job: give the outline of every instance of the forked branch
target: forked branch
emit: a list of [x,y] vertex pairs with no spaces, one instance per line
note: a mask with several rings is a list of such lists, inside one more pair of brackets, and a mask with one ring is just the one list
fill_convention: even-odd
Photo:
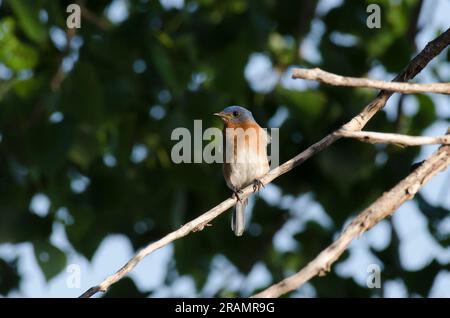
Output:
[[[79,297],[90,297],[100,291],[104,292],[112,285],[121,279],[135,267],[142,259],[156,250],[165,246],[176,240],[181,238],[193,232],[200,231],[214,219],[236,204],[236,199],[231,197],[216,206],[210,210],[184,225],[180,228],[168,234],[156,242],[151,243],[141,250],[131,259],[115,273],[111,275],[98,285],[90,288]],[[388,99],[393,93],[390,91],[381,91],[375,99],[363,109],[364,110],[339,129],[328,135],[299,154],[271,171],[259,180],[265,185],[269,183],[278,177],[286,173],[321,151],[325,149],[342,137],[338,132],[343,130],[350,131],[360,131],[375,114],[384,107]],[[402,82],[410,80],[417,74],[436,56],[445,48],[450,44],[450,28],[433,41],[429,42],[426,46],[407,66],[393,81],[396,82]],[[240,198],[244,199],[250,195],[253,191],[253,186],[250,185],[243,189]]]

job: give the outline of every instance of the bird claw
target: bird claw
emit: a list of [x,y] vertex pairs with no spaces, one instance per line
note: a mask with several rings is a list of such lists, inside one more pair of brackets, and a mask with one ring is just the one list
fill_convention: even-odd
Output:
[[242,194],[243,193],[242,190],[235,190],[237,191],[233,191],[233,195],[239,203],[242,203],[242,199],[240,198],[239,194]]
[[260,189],[265,187],[263,183],[258,179],[255,179],[253,182],[253,192],[256,192],[260,190]]

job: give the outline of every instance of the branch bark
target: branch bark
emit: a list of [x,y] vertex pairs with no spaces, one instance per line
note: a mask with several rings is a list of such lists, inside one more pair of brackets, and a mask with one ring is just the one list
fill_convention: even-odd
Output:
[[[185,236],[192,232],[200,231],[211,221],[236,204],[236,199],[232,197],[220,203],[220,204],[157,241],[148,245],[140,251],[122,267],[115,273],[111,275],[98,285],[90,288],[79,297],[84,298],[88,298],[100,291],[104,292],[113,284],[122,278],[134,268],[142,259],[156,250],[165,246],[176,240]],[[417,74],[436,56],[446,47],[450,44],[450,28],[441,35],[429,43],[425,47],[407,66],[393,81],[406,81],[412,78]],[[329,146],[341,138],[336,132],[328,135],[299,154],[266,174],[266,175],[259,180],[265,185],[299,165],[311,157]],[[379,110],[383,108],[386,102],[393,93],[388,91],[381,91],[375,99],[363,109],[364,110],[339,129],[358,131],[362,129],[366,124]],[[247,198],[253,191],[253,186],[251,185],[242,189],[241,199]]]
[[450,144],[450,135],[438,136],[434,137],[422,136],[411,136],[399,134],[362,131],[350,131],[342,130],[337,132],[337,134],[343,137],[358,139],[358,140],[374,144],[380,143],[385,144],[394,144],[402,146],[416,146],[434,144]]
[[70,29],[72,28],[67,28],[66,33],[66,35],[67,43],[65,48],[64,51],[59,59],[59,64],[58,69],[52,78],[50,82],[50,86],[53,92],[57,91],[60,88],[62,83],[64,80],[66,75],[63,68],[63,62],[65,57],[70,53],[71,49],[71,43],[76,34],[76,28]]
[[399,92],[406,94],[417,93],[431,93],[450,94],[450,83],[444,83],[422,84],[410,83],[388,82],[364,78],[347,77],[327,72],[319,68],[309,69],[297,69],[299,68],[293,70],[292,78],[297,79],[301,79],[314,80],[335,86],[356,87],[365,87],[385,90]]
[[80,3],[79,3],[81,10],[82,17],[89,21],[93,24],[100,28],[101,30],[106,31],[110,29],[113,25],[109,20],[103,17],[97,15],[86,7],[85,2],[84,0]]
[[434,175],[450,166],[450,146],[442,146],[416,169],[393,188],[389,191],[385,193],[356,217],[337,239],[304,268],[295,274],[251,297],[257,298],[270,297],[278,297],[286,293],[298,288],[317,275],[323,276],[330,271],[332,265],[348,247],[352,240],[371,228],[383,219],[393,214],[398,207],[406,201],[412,199],[414,196]]

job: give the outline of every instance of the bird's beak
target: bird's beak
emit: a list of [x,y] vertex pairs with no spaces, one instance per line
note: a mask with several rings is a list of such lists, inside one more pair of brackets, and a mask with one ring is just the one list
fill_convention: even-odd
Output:
[[212,115],[219,116],[222,120],[226,121],[230,119],[230,114],[229,114],[222,112],[218,112],[220,113],[215,113]]

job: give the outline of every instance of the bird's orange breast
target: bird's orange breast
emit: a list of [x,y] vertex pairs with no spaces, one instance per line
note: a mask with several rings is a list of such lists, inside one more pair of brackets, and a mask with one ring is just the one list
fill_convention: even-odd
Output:
[[[255,153],[259,156],[266,158],[266,152],[267,140],[265,131],[255,122],[245,122],[241,123],[228,123],[224,127],[223,133],[224,135],[224,161],[226,157],[226,150],[227,148],[226,143],[232,143],[228,149],[234,149],[234,156],[231,156],[236,160],[239,152],[246,153]],[[238,135],[243,132],[243,137]],[[239,140],[240,137],[244,139]],[[248,131],[253,130],[255,131]]]

